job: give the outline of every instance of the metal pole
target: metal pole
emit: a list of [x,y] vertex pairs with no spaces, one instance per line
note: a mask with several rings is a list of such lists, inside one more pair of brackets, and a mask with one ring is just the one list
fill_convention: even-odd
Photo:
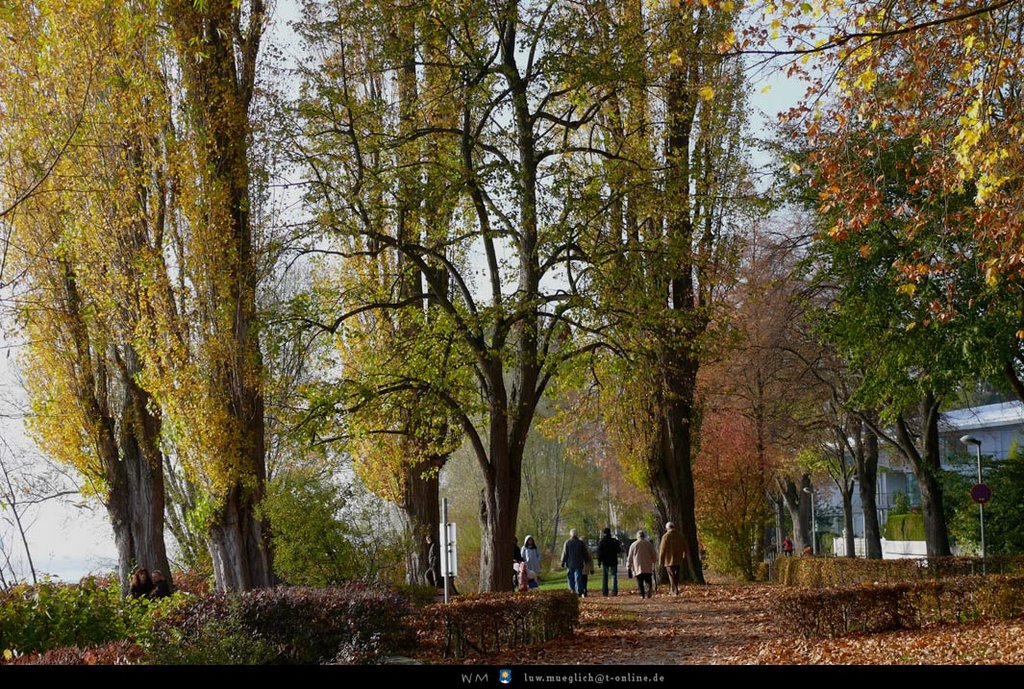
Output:
[[811,526],[812,536],[812,555],[818,555],[818,548],[816,538],[816,521],[815,498],[815,492],[812,488],[810,492],[811,502],[812,522]]
[[[979,503],[980,536],[982,553],[982,573],[987,575],[987,557],[984,522],[984,503]],[[981,452],[980,442],[975,445],[976,451],[977,463],[978,483],[983,484]]]
[[444,603],[448,605],[450,595],[449,591],[450,571],[450,553],[451,549],[449,525],[448,520],[448,498],[442,498],[442,528],[444,532],[444,570],[443,574],[444,582]]

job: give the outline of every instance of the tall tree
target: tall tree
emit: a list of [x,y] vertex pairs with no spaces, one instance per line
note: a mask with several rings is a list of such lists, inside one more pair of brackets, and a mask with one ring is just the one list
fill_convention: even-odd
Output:
[[190,471],[200,476],[213,501],[208,530],[218,588],[244,590],[273,584],[269,532],[255,510],[264,494],[266,477],[263,378],[256,300],[259,273],[252,214],[250,149],[253,132],[250,117],[256,85],[258,55],[267,17],[263,0],[170,0],[162,5],[163,15],[173,32],[174,54],[181,69],[185,91],[180,102],[188,125],[182,129],[176,172],[181,208],[187,227],[180,265],[181,285],[187,287],[188,313],[178,312],[182,320],[171,326],[158,323],[153,355],[162,365],[148,379],[166,409]]
[[757,430],[748,418],[732,410],[723,409],[707,415],[702,426],[701,450],[694,467],[697,488],[697,510],[701,533],[705,535],[704,542],[719,571],[738,574],[748,581],[756,580],[758,563],[762,562],[764,528],[768,513],[766,493],[771,476],[771,467],[765,465],[765,458],[758,449]]
[[170,117],[158,65],[162,47],[154,18],[145,3],[118,4],[98,1],[75,4],[40,2],[9,9],[0,18],[9,39],[4,46],[3,127],[7,144],[6,187],[13,191],[8,221],[13,234],[5,250],[20,273],[18,312],[29,342],[23,364],[35,414],[29,424],[42,448],[81,471],[88,489],[102,498],[113,526],[123,588],[134,565],[169,570],[163,534],[165,505],[160,415],[140,382],[143,366],[137,347],[137,331],[151,314],[141,286],[145,269],[143,250],[159,244],[167,209],[166,158],[161,137]]
[[[334,337],[336,366],[342,375],[310,390],[314,402],[304,424],[318,442],[341,443],[354,458],[356,468],[369,488],[401,507],[413,545],[407,563],[407,580],[423,584],[428,555],[423,536],[439,532],[439,472],[462,437],[459,423],[445,407],[445,398],[465,400],[465,352],[448,327],[435,290],[447,301],[453,297],[442,263],[460,261],[443,246],[452,231],[455,203],[444,195],[459,157],[453,140],[439,141],[414,135],[426,128],[445,128],[457,125],[457,110],[443,98],[450,76],[440,66],[450,57],[443,35],[428,30],[423,6],[401,6],[385,18],[360,5],[324,8],[309,4],[302,27],[303,36],[319,63],[316,69],[301,68],[305,92],[298,103],[306,131],[293,134],[301,147],[300,161],[319,175],[355,170],[364,181],[341,194],[316,184],[308,196],[314,206],[329,209],[340,203],[359,206],[368,212],[357,217],[373,232],[336,232],[336,216],[319,229],[327,229],[335,263],[322,267],[312,313],[302,317],[306,325]],[[336,122],[339,106],[366,132],[374,132],[354,148],[325,138],[320,127]],[[375,240],[372,233],[386,233],[405,243],[434,247],[439,253],[422,262],[410,261],[402,252]],[[367,43],[347,32],[375,21],[385,40]],[[422,74],[417,74],[417,53],[424,54]],[[426,272],[439,279],[428,285]],[[393,69],[393,83],[382,76]],[[337,46],[337,35],[350,42]]]
[[730,281],[734,255],[729,239],[736,211],[748,193],[741,136],[744,107],[742,72],[736,64],[722,60],[717,51],[731,37],[736,8],[733,3],[627,2],[602,4],[612,30],[600,35],[611,59],[608,69],[624,85],[607,100],[602,122],[614,159],[606,165],[607,194],[595,194],[605,221],[587,245],[595,267],[591,274],[598,306],[595,329],[621,361],[612,368],[632,381],[612,384],[608,396],[621,406],[613,414],[632,427],[630,460],[653,494],[663,521],[674,521],[685,536],[689,579],[704,582],[695,520],[692,463],[699,435],[698,373],[722,324],[720,292]]
[[[870,178],[877,194],[874,203],[881,217],[867,224],[847,216],[845,199],[833,195],[824,219],[827,224],[835,222],[817,241],[819,281],[834,286],[823,332],[852,369],[865,372],[850,400],[851,408],[880,409],[882,424],[874,424],[870,416],[862,414],[861,419],[909,461],[921,487],[929,555],[949,554],[949,541],[943,514],[938,433],[938,414],[941,403],[978,369],[971,353],[986,336],[976,323],[941,315],[946,309],[961,310],[977,291],[980,275],[958,259],[962,254],[959,232],[951,231],[949,223],[958,223],[968,201],[961,195],[935,196],[915,182],[921,167],[929,165],[931,154],[916,146],[916,140],[898,137],[882,126],[853,139],[853,145],[865,155],[858,163],[848,162],[847,175],[853,180]],[[815,163],[823,172],[818,182],[829,178],[837,162],[831,159],[827,148],[815,153]],[[931,222],[906,235],[905,220],[912,217],[917,224],[923,216]],[[947,266],[935,272],[928,266]]]
[[[811,99],[818,106],[794,111],[797,115],[810,115],[802,124],[811,142],[826,149],[834,165],[823,165],[818,204],[827,210],[842,198],[845,215],[833,228],[837,234],[851,234],[874,222],[885,221],[912,244],[918,231],[931,232],[937,213],[922,213],[919,199],[958,199],[945,223],[959,234],[957,246],[939,261],[919,260],[900,263],[908,282],[931,275],[944,281],[961,269],[966,274],[956,287],[961,296],[973,280],[971,298],[931,300],[932,320],[955,328],[962,321],[986,334],[965,348],[979,375],[1002,381],[1024,400],[1024,349],[1019,240],[1021,232],[1020,196],[1016,191],[1022,171],[1019,141],[1022,129],[1021,89],[1024,84],[1021,18],[1024,8],[1018,0],[996,0],[986,3],[946,0],[939,2],[861,3],[837,13],[827,35],[819,35],[805,51],[823,53],[816,62],[823,73],[814,83]],[[847,155],[862,157],[870,147],[867,127],[879,137],[913,141],[915,164],[903,168],[911,194],[899,203],[887,203],[885,186],[858,172],[859,166],[841,164]],[[811,8],[784,1],[771,25],[778,31],[807,32],[815,22],[804,21]],[[985,282],[970,279],[980,267]],[[828,1],[814,11],[828,13]]]
[[[390,250],[421,277],[342,312],[334,329],[363,311],[398,312],[413,300],[430,305],[436,328],[399,331],[393,347],[421,350],[438,333],[452,333],[457,343],[451,368],[472,373],[477,394],[453,390],[424,375],[407,382],[404,389],[436,396],[465,433],[481,468],[485,482],[480,513],[484,531],[480,586],[485,590],[509,589],[513,537],[519,508],[523,454],[538,403],[561,363],[576,351],[567,336],[579,229],[572,198],[582,181],[573,162],[593,153],[585,134],[606,95],[606,87],[587,83],[583,67],[596,57],[586,6],[473,1],[452,7],[416,1],[382,12],[354,3],[340,3],[319,24],[319,42],[332,48],[321,64],[329,78],[315,87],[306,158],[313,175],[309,193],[322,227],[335,236],[357,238],[368,255]],[[363,56],[375,53],[368,36],[392,36],[396,30],[407,49],[377,57],[375,76]],[[405,117],[414,72],[429,82],[414,95],[428,116]],[[453,221],[432,229],[430,219],[435,208],[452,209]],[[421,196],[400,180],[407,174],[431,181]],[[415,26],[415,54],[410,54],[404,20]],[[412,151],[453,150],[456,157],[424,155]],[[477,286],[470,272],[482,268],[483,284]],[[477,266],[466,259],[471,253],[481,257]],[[352,73],[373,76],[357,81]]]

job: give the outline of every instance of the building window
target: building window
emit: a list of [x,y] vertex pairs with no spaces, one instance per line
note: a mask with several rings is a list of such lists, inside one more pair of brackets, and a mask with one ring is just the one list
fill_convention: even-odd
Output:
[[921,507],[921,496],[919,484],[915,476],[911,473],[907,473],[905,476],[906,486],[906,494],[911,507]]

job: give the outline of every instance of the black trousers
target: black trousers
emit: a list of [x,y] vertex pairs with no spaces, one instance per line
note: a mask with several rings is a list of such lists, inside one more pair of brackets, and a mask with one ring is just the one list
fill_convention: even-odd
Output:
[[[649,597],[653,595],[653,590],[652,573],[638,573],[636,576],[638,587],[642,597]],[[645,595],[645,582],[647,589],[647,594]]]

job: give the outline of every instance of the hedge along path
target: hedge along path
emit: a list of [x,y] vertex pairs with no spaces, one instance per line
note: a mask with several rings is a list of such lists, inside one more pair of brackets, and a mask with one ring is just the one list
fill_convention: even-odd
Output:
[[620,664],[636,665],[697,664],[728,664],[754,662],[751,656],[761,644],[780,637],[772,616],[785,613],[772,608],[780,588],[764,585],[727,586],[723,585],[685,586],[678,597],[667,594],[664,585],[653,599],[641,599],[631,581],[620,577],[620,595],[603,598],[592,586],[589,596],[581,601],[580,626],[572,639],[561,639],[494,656],[462,659],[462,663],[501,664]]
[[599,593],[581,601],[581,624],[574,637],[488,657],[463,659],[460,663],[505,664],[660,664],[773,664],[798,665],[849,664],[953,664],[1004,663],[1024,665],[1024,619],[947,624],[925,628],[831,638],[806,639],[798,634],[794,610],[786,605],[783,586],[759,584],[735,586],[685,586],[678,598],[661,594],[650,600],[642,600],[628,582],[618,597],[602,598]]

